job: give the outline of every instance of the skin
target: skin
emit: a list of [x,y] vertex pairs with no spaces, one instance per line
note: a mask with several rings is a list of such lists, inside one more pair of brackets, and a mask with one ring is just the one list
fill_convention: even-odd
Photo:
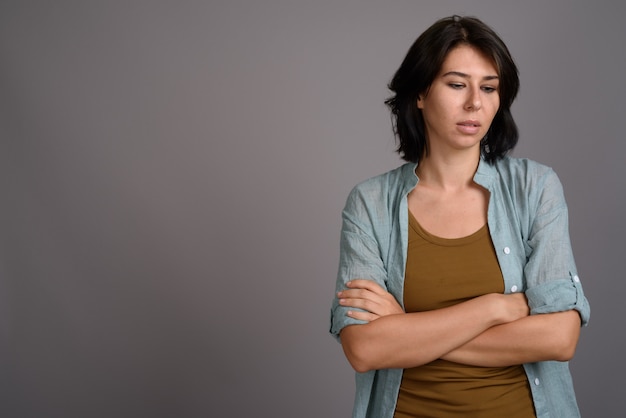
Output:
[[[566,361],[573,357],[580,333],[580,317],[576,311],[571,311],[530,316],[528,304],[523,293],[483,295],[447,308],[424,312],[406,313],[392,295],[371,280],[354,279],[347,284],[347,289],[338,292],[339,303],[344,306],[358,308],[365,311],[349,311],[348,316],[369,322],[362,325],[350,325],[341,330],[341,342],[347,358],[356,371],[363,372],[376,369],[417,367],[439,358],[469,365],[497,367],[549,360]],[[462,45],[450,51],[438,75],[416,104],[423,112],[429,151],[420,162],[417,173],[420,181],[407,198],[408,208],[424,229],[435,235],[446,238],[464,237],[480,229],[487,221],[488,192],[472,181],[480,156],[480,141],[487,131],[499,107],[498,74],[493,62],[472,46]]]

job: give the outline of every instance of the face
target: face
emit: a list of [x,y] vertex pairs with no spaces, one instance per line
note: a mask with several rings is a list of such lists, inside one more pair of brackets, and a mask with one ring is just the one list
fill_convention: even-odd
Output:
[[479,152],[481,139],[485,136],[499,107],[500,101],[498,90],[499,80],[496,68],[492,60],[473,47],[466,45],[461,45],[450,51],[445,59],[440,71],[425,94],[418,99],[417,107],[422,110],[430,154],[434,153],[467,150]]

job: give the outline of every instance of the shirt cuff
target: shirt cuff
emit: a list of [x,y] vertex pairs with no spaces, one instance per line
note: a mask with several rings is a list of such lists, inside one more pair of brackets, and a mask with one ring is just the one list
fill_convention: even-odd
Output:
[[584,295],[580,281],[577,275],[570,273],[570,278],[550,281],[528,289],[525,293],[529,304],[531,314],[539,314],[561,312],[571,310],[577,310],[580,315],[582,325],[587,325],[590,315],[590,310],[588,302]]

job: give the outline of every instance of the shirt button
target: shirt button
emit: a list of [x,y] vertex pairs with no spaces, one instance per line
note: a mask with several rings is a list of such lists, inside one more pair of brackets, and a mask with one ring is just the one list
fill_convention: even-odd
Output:
[[503,248],[504,253],[508,255],[509,253],[510,255],[510,251],[511,251],[509,247],[504,247],[504,250]]
[[573,278],[574,282],[578,283],[579,282],[580,282],[579,276],[578,275],[574,275]]
[[534,380],[534,384],[538,386],[540,383],[540,382],[539,378],[535,378]]
[[516,292],[518,289],[519,288],[515,285],[514,284],[511,288],[511,292]]

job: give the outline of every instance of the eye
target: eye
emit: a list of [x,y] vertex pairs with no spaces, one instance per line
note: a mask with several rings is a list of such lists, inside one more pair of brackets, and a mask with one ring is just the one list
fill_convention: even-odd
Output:
[[462,89],[464,86],[464,84],[460,83],[450,83],[448,84],[451,88],[456,89]]
[[492,93],[497,91],[497,88],[492,86],[483,86],[481,89],[487,93]]

